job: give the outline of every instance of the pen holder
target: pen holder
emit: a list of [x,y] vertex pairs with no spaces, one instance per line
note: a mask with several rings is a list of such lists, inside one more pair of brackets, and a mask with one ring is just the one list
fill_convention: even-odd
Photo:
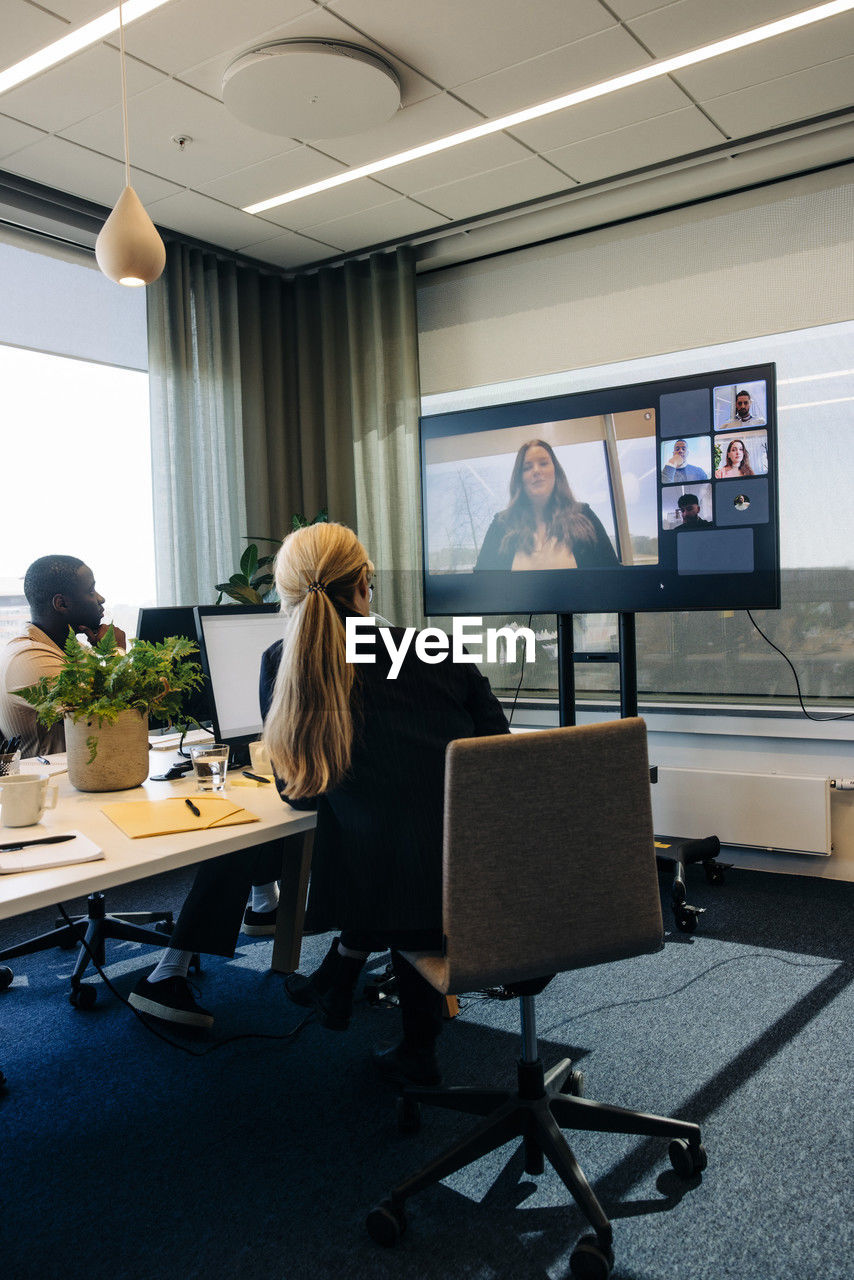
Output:
[[0,777],[18,774],[20,770],[21,752],[20,749],[12,753],[8,753],[0,754]]

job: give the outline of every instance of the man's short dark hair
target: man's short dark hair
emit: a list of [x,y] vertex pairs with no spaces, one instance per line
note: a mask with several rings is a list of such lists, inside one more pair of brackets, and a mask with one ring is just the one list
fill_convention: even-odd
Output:
[[58,594],[73,595],[78,588],[77,574],[85,562],[75,557],[63,555],[49,555],[40,558],[31,564],[26,572],[24,580],[24,593],[33,614],[43,614],[51,608],[54,596]]
[[700,506],[699,499],[694,493],[686,493],[679,496],[677,501],[677,505],[681,510],[690,505]]
[[737,391],[736,395],[736,399],[737,399],[745,395],[748,399],[752,399],[750,393],[746,389],[742,389]]

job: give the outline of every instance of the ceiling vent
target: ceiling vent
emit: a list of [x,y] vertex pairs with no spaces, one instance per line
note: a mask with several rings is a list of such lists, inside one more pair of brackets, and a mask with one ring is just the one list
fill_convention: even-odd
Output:
[[244,123],[268,133],[302,139],[331,138],[362,133],[388,121],[400,107],[400,84],[394,69],[375,53],[345,42],[316,39],[296,39],[271,42],[243,53],[227,67],[222,80],[222,99],[229,112]]

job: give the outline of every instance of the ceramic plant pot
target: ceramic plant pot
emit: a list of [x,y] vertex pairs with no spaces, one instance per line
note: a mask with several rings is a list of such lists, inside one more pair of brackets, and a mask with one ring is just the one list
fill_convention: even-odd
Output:
[[134,710],[121,712],[115,724],[105,723],[99,726],[96,720],[80,720],[75,723],[69,718],[65,718],[65,728],[68,774],[70,782],[76,789],[87,792],[120,791],[138,786],[148,776],[149,762],[148,731],[148,717]]

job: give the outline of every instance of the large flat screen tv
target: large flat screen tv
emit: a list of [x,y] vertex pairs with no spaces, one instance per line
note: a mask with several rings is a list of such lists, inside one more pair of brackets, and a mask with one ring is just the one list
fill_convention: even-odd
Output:
[[420,430],[425,611],[427,615],[623,612],[779,607],[779,552],[775,365],[766,364],[422,417]]

